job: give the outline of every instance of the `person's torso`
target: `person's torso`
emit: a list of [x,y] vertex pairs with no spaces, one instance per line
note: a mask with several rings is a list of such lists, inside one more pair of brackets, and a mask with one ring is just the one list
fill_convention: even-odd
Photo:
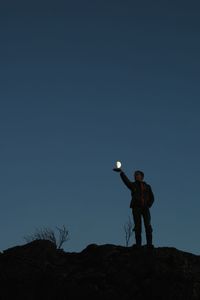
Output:
[[149,201],[150,197],[150,185],[143,181],[142,182],[136,181],[134,182],[132,182],[132,188],[131,190],[132,200],[131,202],[132,206],[148,206]]

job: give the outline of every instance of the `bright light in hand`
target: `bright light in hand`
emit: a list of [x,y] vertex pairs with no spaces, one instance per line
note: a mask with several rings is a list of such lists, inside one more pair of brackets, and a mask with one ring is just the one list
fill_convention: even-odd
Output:
[[120,163],[122,162],[118,161],[116,163],[116,168],[119,169],[120,169],[122,164]]

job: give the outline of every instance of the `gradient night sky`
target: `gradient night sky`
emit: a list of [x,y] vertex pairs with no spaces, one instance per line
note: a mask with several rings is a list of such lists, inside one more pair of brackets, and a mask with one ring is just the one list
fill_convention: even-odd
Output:
[[113,172],[112,168],[116,160],[121,160],[126,174],[132,179],[134,170],[139,169],[144,171],[146,181],[151,185],[155,195],[155,203],[151,209],[155,246],[170,246],[200,254],[200,241],[199,237],[200,219],[199,173],[200,169],[200,142],[199,138],[200,122],[199,116],[200,108],[200,1],[127,1],[111,0],[85,1],[81,0],[65,1],[4,1],[0,9],[0,75],[1,79],[0,98],[0,181],[1,227],[0,251],[13,246],[25,243],[23,237],[34,232],[35,228],[60,226],[64,223],[70,232],[70,241],[63,246],[66,251],[80,251],[91,243],[103,244],[108,243],[125,245],[123,226],[131,213],[129,206],[131,196],[129,191],[123,184],[118,174]]

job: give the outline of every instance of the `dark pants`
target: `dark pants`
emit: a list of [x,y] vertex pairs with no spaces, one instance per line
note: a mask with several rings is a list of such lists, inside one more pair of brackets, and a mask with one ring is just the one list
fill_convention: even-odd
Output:
[[133,209],[132,207],[132,211],[135,227],[134,229],[135,233],[136,244],[141,246],[142,240],[141,236],[142,230],[142,216],[143,218],[145,228],[147,245],[152,245],[152,233],[151,218],[150,211],[148,207],[143,208],[139,207],[134,207]]

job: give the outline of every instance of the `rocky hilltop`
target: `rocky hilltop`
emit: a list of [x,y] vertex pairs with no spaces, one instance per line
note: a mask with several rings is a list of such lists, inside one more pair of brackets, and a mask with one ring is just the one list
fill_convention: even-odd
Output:
[[27,244],[7,249],[0,254],[0,299],[5,300],[10,299],[43,300],[71,300],[75,299],[132,300],[152,299],[167,300],[171,299],[178,300],[200,300],[200,257],[193,254],[181,251],[175,248],[166,247],[150,249],[143,247],[139,249],[114,245],[100,245],[92,244],[79,253],[65,252],[56,248],[54,244],[46,240],[36,240]]

